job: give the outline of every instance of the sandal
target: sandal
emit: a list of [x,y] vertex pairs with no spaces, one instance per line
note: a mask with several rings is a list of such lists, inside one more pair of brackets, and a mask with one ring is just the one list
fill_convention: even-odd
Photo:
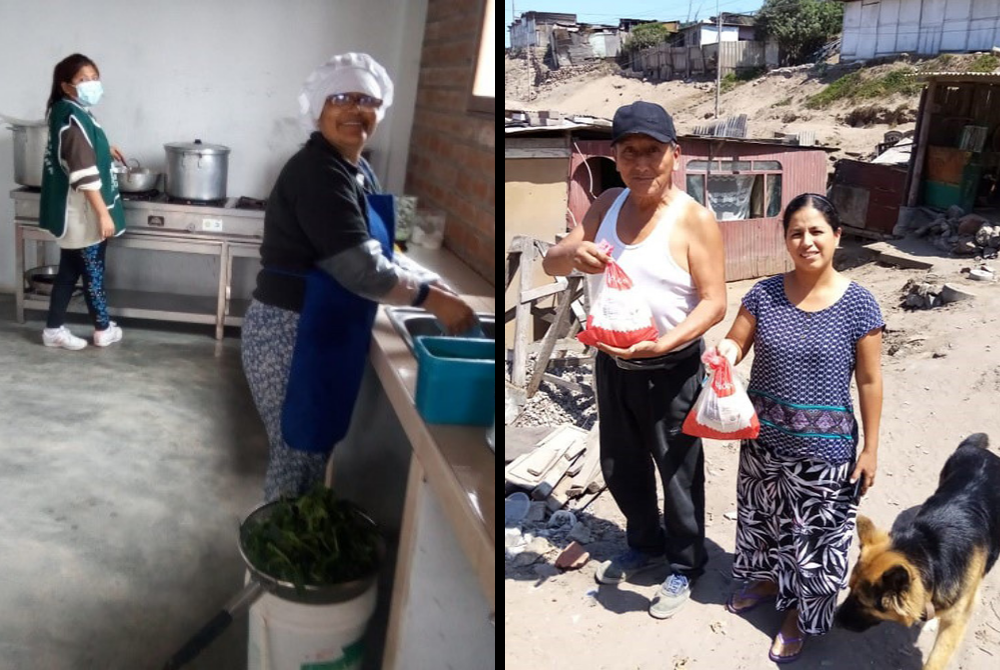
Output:
[[[729,612],[733,614],[739,615],[750,611],[762,604],[772,601],[776,598],[776,593],[764,594],[758,594],[748,591],[756,583],[750,583],[744,585],[741,589],[732,593],[725,604],[725,609]],[[750,603],[741,607],[735,605],[736,600],[750,601]]]
[[799,649],[795,653],[788,655],[776,655],[773,650],[773,642],[772,649],[769,649],[768,656],[771,661],[777,664],[786,664],[797,660],[800,656],[804,648],[805,636],[792,638],[786,638],[780,630],[776,636],[774,641],[779,643],[784,649],[789,645],[800,644]]

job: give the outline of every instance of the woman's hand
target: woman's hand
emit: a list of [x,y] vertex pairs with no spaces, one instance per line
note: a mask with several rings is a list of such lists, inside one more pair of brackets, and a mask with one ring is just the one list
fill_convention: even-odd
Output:
[[735,366],[738,361],[741,357],[741,352],[739,347],[736,343],[729,339],[724,339],[719,342],[716,348],[717,353],[727,359],[731,365]]
[[126,159],[124,155],[121,151],[117,146],[112,146],[111,151],[113,158],[123,164],[126,164]]
[[115,224],[109,212],[105,211],[99,218],[99,226],[102,239],[105,240],[114,236],[115,232]]
[[594,242],[587,241],[581,241],[575,250],[572,257],[572,263],[573,269],[587,274],[598,274],[603,273],[610,258],[606,253],[602,252]]
[[431,286],[430,291],[424,305],[442,324],[446,333],[451,335],[464,333],[472,328],[478,322],[475,313],[469,305],[459,297],[436,286]]
[[877,468],[877,455],[875,451],[864,449],[859,455],[854,469],[850,478],[852,484],[861,479],[861,484],[860,493],[863,497],[873,485]]

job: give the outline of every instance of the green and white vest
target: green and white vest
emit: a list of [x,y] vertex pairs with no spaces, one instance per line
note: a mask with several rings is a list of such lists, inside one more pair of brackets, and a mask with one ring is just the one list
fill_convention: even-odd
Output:
[[125,219],[116,176],[112,171],[113,159],[109,142],[103,129],[86,109],[72,100],[65,98],[54,104],[48,115],[49,134],[44,163],[40,207],[40,226],[58,238],[63,238],[67,230],[70,185],[67,171],[60,161],[61,151],[60,140],[62,131],[74,121],[81,127],[95,151],[97,166],[101,181],[101,196],[114,222],[116,237],[125,230]]

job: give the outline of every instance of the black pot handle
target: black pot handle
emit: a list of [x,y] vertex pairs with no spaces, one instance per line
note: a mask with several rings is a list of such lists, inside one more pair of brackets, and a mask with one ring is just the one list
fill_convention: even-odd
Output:
[[255,601],[262,592],[262,585],[255,579],[251,579],[237,595],[178,650],[164,665],[163,670],[177,670],[191,661],[213,642],[229,625],[232,621]]

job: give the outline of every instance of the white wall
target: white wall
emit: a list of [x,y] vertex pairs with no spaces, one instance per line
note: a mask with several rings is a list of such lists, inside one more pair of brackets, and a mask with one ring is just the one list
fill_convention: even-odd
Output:
[[[719,31],[717,26],[711,25],[702,25],[700,33],[700,45],[703,46],[711,44],[715,44],[719,41],[717,36]],[[723,42],[737,42],[739,39],[739,26],[727,26],[723,25],[721,33]]]
[[[298,125],[296,97],[307,74],[333,54],[348,51],[368,51],[387,68],[396,85],[394,103],[373,141],[374,165],[390,191],[401,192],[405,174],[427,0],[172,0],[158,4],[127,0],[48,0],[44,2],[0,0],[0,68],[4,84],[0,88],[0,112],[27,119],[42,118],[55,63],[72,52],[85,53],[99,65],[106,95],[94,112],[114,143],[149,167],[164,168],[164,142],[200,140],[230,146],[228,194],[266,198],[282,165],[306,137]],[[0,291],[14,290],[13,205],[7,194],[13,187],[12,134],[0,127]]]
[[1000,41],[1000,0],[867,0],[857,1],[845,3],[841,55],[841,60],[848,61],[908,53],[935,55],[942,52],[988,51]]

